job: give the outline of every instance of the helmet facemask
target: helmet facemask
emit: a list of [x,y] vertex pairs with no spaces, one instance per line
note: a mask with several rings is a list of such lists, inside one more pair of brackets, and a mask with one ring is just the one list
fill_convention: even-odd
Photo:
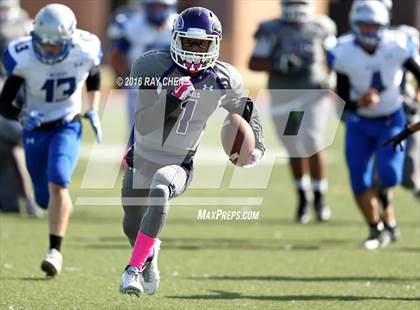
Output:
[[309,21],[313,13],[312,2],[308,0],[281,0],[281,7],[282,11],[281,13],[282,19],[287,22],[294,23],[304,23]]
[[46,36],[42,36],[33,31],[31,33],[33,48],[36,55],[38,59],[42,62],[46,64],[53,64],[58,63],[65,59],[69,53],[72,46],[72,38],[50,38]]
[[[385,27],[381,25],[372,23],[373,24],[365,23],[354,23],[352,26],[352,31],[355,35],[357,39],[360,43],[364,44],[370,47],[376,47],[379,43],[385,30]],[[366,30],[363,28],[367,28],[370,27],[378,28],[374,30]]]
[[357,40],[359,42],[369,47],[374,48],[377,46],[382,38],[385,31],[389,25],[389,13],[386,7],[382,2],[369,0],[370,1],[358,1],[354,3],[350,16],[350,23],[351,29]]
[[[171,48],[171,54],[174,61],[177,64],[188,71],[194,73],[208,68],[214,65],[218,58],[220,47],[220,39],[218,35],[208,35],[200,29],[189,29],[189,32],[174,31],[172,35]],[[194,52],[184,49],[182,39],[187,38],[205,40],[210,41],[210,43],[207,52]]]
[[[206,69],[215,65],[219,55],[220,43],[222,36],[222,27],[220,22],[216,15],[211,11],[205,8],[198,7],[194,7],[185,10],[175,19],[172,34],[170,51],[172,59],[177,65],[191,73],[196,73]],[[208,41],[208,49],[204,53],[203,48],[184,48],[183,41],[188,39]],[[201,45],[197,41],[196,45]]]
[[55,64],[65,59],[69,53],[72,47],[72,40],[73,34],[76,28],[76,18],[70,8],[60,4],[49,4],[40,10],[34,21],[34,29],[31,33],[33,49],[36,56],[40,61],[46,64]]

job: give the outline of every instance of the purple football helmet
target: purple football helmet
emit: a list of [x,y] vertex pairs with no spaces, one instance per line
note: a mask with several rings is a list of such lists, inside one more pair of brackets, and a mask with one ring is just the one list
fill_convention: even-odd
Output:
[[[181,12],[175,20],[172,33],[171,44],[170,50],[173,61],[179,66],[192,73],[207,69],[208,68],[213,66],[218,58],[220,47],[220,41],[222,37],[222,29],[221,24],[217,16],[211,11],[202,7],[192,7]],[[211,41],[207,52],[191,52],[183,49],[181,38],[188,38],[206,40]]]

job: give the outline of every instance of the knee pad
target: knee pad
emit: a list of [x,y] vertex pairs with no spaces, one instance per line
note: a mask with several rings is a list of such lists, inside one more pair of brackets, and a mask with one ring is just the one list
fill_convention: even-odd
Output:
[[170,191],[168,186],[164,185],[158,185],[150,189],[149,193],[149,197],[156,198],[160,198],[168,200],[170,195]]

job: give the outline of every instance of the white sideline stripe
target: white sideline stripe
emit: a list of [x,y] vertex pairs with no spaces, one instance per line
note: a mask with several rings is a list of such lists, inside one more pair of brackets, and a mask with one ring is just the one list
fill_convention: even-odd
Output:
[[[190,206],[253,206],[257,206],[261,205],[263,201],[263,197],[179,197],[173,200],[169,203],[173,206],[177,205]],[[121,197],[78,197],[76,201],[76,206],[121,206]],[[133,205],[137,205],[139,199],[133,198]],[[125,202],[127,203],[127,199]]]
[[[200,147],[195,158],[195,163],[199,163],[200,165],[211,166],[219,165],[228,163],[228,159],[221,148],[221,146],[219,150],[217,147]],[[94,160],[98,162],[114,163],[114,162],[118,161],[115,155],[120,153],[120,147],[112,144],[106,145],[106,151],[102,152],[100,156],[91,156],[92,148],[91,150],[91,145],[83,144],[81,146],[79,157],[80,159],[89,160]],[[266,159],[267,158],[271,157],[271,154],[281,154],[282,157],[279,159],[281,163],[286,163],[287,161],[285,150],[278,148],[268,150],[265,155]],[[260,164],[265,165],[264,160]]]
[[[200,147],[195,158],[195,163],[204,166],[214,166],[228,163],[228,159],[220,146],[220,150],[217,146],[214,147]],[[117,160],[115,154],[120,154],[120,146],[113,144],[101,145],[106,147],[106,152],[101,153],[100,157],[96,157],[91,156],[92,150],[92,145],[88,144],[82,144],[79,155],[79,159],[90,160],[94,160],[100,162],[113,163],[121,160]],[[288,162],[286,150],[278,147],[268,149],[259,165],[272,165],[271,161],[266,161],[265,159],[276,157],[276,163],[287,164]],[[335,154],[328,154],[326,160],[327,164],[337,163],[337,160]]]

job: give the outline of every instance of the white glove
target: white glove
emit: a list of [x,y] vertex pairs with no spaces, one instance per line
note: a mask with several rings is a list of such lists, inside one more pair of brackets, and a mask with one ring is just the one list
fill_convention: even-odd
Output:
[[249,161],[246,165],[242,166],[242,168],[251,168],[256,166],[261,159],[263,155],[262,151],[261,150],[256,148],[252,151],[251,152],[251,157]]
[[25,130],[31,131],[41,126],[44,114],[43,112],[35,111],[31,111],[28,116],[24,119],[23,126]]
[[102,141],[102,131],[99,116],[97,111],[93,110],[90,110],[85,113],[84,117],[88,119],[91,126],[95,134],[96,139],[97,143],[101,143]]

